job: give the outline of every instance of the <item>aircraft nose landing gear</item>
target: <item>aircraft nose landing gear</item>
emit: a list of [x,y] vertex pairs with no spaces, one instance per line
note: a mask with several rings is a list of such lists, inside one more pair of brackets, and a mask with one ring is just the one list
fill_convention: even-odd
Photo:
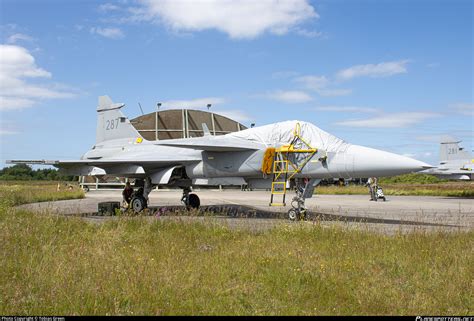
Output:
[[288,212],[288,217],[291,221],[300,220],[306,220],[307,218],[307,210],[304,204],[304,199],[298,196],[295,196],[292,201],[291,206],[292,204],[292,210],[291,208]]
[[312,197],[315,187],[320,183],[321,179],[311,179],[307,181],[297,178],[295,182],[296,182],[296,195],[293,199],[291,203],[292,208],[288,212],[288,217],[291,221],[300,220],[307,220],[307,209],[305,205],[305,199]]

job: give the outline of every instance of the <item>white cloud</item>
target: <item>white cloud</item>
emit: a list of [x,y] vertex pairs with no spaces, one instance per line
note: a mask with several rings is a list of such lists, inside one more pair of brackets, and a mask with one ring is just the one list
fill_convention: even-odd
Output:
[[407,72],[407,68],[406,66],[410,60],[400,60],[398,61],[384,62],[377,64],[356,65],[346,69],[339,71],[336,75],[337,78],[341,80],[348,80],[353,78],[366,76],[367,77],[377,78],[384,77],[388,77],[393,75]]
[[117,28],[107,28],[93,27],[91,28],[90,29],[90,33],[95,34],[97,34],[107,38],[114,39],[119,39],[124,37],[125,36],[121,29]]
[[300,83],[305,87],[308,89],[316,91],[326,87],[329,83],[329,80],[325,77],[327,76],[318,76],[311,75],[307,76],[303,76],[295,78],[294,81]]
[[0,110],[15,109],[22,109],[32,107],[35,103],[35,101],[31,99],[18,97],[12,97],[0,96]]
[[374,108],[365,107],[345,106],[319,106],[321,107],[317,107],[314,109],[318,111],[331,112],[354,113],[374,113],[379,111],[378,109]]
[[106,12],[113,11],[117,11],[121,9],[122,8],[118,6],[111,3],[104,3],[106,4],[102,4],[98,6],[99,11]]
[[306,93],[302,91],[288,91],[279,90],[271,92],[261,95],[258,96],[286,103],[303,103],[308,102],[312,100],[312,97]]
[[30,42],[34,40],[32,37],[25,34],[19,33],[15,33],[7,38],[7,43],[12,44],[14,44],[18,42],[19,41],[25,41]]
[[472,103],[456,103],[458,104],[453,104],[449,106],[450,108],[460,114],[468,116],[474,116],[474,104]]
[[427,112],[404,112],[402,113],[397,113],[387,114],[380,116],[370,118],[366,119],[359,119],[343,121],[334,123],[337,125],[352,127],[380,128],[394,128],[407,127],[421,122],[427,119],[439,116],[439,114]]
[[267,32],[278,35],[286,34],[307,20],[320,17],[307,0],[287,0],[283,1],[275,0],[203,0],[187,1],[165,0],[141,0],[142,7],[131,9],[133,15],[132,20],[160,22],[172,30],[189,32],[213,29],[226,33],[233,39],[251,39]]
[[343,96],[348,95],[352,93],[352,89],[329,88],[333,83],[325,76],[307,75],[309,76],[304,76],[298,77],[292,80],[300,84],[305,88],[316,92],[321,96]]
[[193,108],[205,108],[208,104],[212,104],[212,107],[213,106],[225,103],[225,99],[217,97],[209,97],[205,98],[200,98],[189,100],[172,100],[163,102],[162,105],[163,108],[184,108],[188,109]]
[[222,110],[219,109],[215,110],[210,110],[218,114],[222,115],[231,119],[239,122],[243,122],[248,121],[253,119],[252,117],[240,110]]
[[0,59],[0,76],[1,84],[3,85],[7,82],[13,81],[13,78],[28,77],[32,78],[41,77],[50,78],[52,74],[36,66],[34,57],[28,52],[28,50],[22,47],[13,45],[0,45],[1,52]]
[[301,28],[296,28],[295,32],[299,35],[310,38],[318,38],[324,35],[323,34],[323,33],[319,31],[303,29]]
[[68,90],[57,84],[47,83],[47,84],[29,83],[24,80],[33,78],[40,79],[50,79],[53,74],[37,66],[34,58],[27,49],[19,46],[2,44],[0,47],[0,110],[13,110],[31,107],[35,105],[39,100],[44,99],[69,98],[75,96],[72,90]]
[[338,96],[346,96],[351,94],[352,93],[352,89],[330,89],[326,88],[324,89],[320,89],[317,93],[321,96],[333,97]]

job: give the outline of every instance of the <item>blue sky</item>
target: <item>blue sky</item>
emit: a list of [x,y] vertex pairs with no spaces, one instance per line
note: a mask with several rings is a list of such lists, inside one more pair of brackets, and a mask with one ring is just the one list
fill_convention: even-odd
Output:
[[106,1],[0,0],[0,141],[1,167],[7,159],[76,159],[95,143],[97,96],[107,94],[115,101],[126,103],[125,113],[131,118],[140,114],[138,101],[147,113],[153,111],[158,101],[166,108],[180,107],[205,108],[205,102],[213,103],[212,110],[235,118],[247,125],[254,122],[258,125],[291,119],[308,121],[333,134],[350,142],[410,156],[434,164],[438,161],[438,143],[442,135],[450,135],[462,140],[465,149],[474,150],[473,59],[473,2],[466,0],[438,1],[368,1],[310,1],[302,0],[222,1],[140,0]]

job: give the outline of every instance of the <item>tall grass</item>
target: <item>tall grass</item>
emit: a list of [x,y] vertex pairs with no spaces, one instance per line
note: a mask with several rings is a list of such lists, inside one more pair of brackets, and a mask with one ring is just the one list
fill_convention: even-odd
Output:
[[37,202],[54,201],[68,199],[77,199],[84,198],[84,191],[76,184],[69,184],[72,188],[71,190],[63,183],[59,183],[60,187],[59,191],[57,190],[58,186],[58,182],[34,182],[30,181],[26,182],[12,182],[0,181],[0,203],[7,205],[14,206],[22,204]]
[[380,178],[379,181],[382,184],[394,184],[398,183],[407,184],[431,184],[448,182],[448,180],[439,178],[432,175],[417,173],[409,173],[411,174],[396,175],[398,176]]
[[233,231],[221,226],[203,223],[124,217],[101,224],[88,223],[80,219],[34,214],[3,207],[0,211],[0,314],[45,315],[95,314],[158,315],[216,315],[303,315],[388,314],[471,315],[474,311],[474,264],[474,233],[434,234],[415,233],[390,237],[362,231],[354,231],[303,224],[285,224],[266,232]]
[[382,315],[386,314],[429,315],[472,315],[474,311],[474,232],[444,233],[417,233],[386,236],[364,231],[302,223],[294,224],[283,223],[271,230],[260,232],[245,230],[232,230],[209,221],[193,222],[177,219],[172,221],[147,217],[121,217],[98,224],[75,218],[33,213],[15,209],[10,205],[33,200],[58,198],[56,190],[46,191],[47,184],[37,188],[25,185],[32,193],[26,198],[17,198],[16,193],[1,184],[0,221],[0,315],[277,315]]

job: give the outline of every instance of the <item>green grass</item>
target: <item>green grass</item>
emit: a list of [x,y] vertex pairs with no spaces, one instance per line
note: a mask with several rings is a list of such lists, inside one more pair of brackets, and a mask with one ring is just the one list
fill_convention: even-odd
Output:
[[[385,195],[420,196],[435,196],[458,197],[465,197],[474,198],[474,182],[468,181],[449,181],[444,179],[440,179],[431,175],[414,173],[390,177],[379,178],[379,185],[383,188]],[[368,194],[368,188],[360,185],[338,186],[333,185],[329,186],[318,186],[316,189],[316,194],[354,195],[359,195]]]
[[[101,224],[90,223],[80,218],[40,214],[14,209],[11,205],[27,199],[20,199],[4,185],[0,185],[2,191],[0,209],[0,315],[258,315],[472,315],[474,311],[474,232],[428,233],[421,232],[402,235],[387,236],[361,230],[350,230],[335,226],[329,228],[316,224],[282,224],[274,229],[258,233],[245,230],[232,230],[209,222],[167,221],[150,217],[119,217]],[[48,183],[33,187],[19,186],[32,191],[28,199],[57,198],[55,189],[46,192]]]
[[233,231],[226,228],[204,223],[176,222],[123,217],[103,224],[88,223],[80,219],[34,214],[3,207],[0,211],[0,314],[12,315],[128,314],[167,315],[174,314],[279,315],[346,314],[471,315],[474,311],[474,233],[417,233],[389,237],[362,231],[353,231],[302,224],[284,225],[268,232]]
[[406,174],[390,177],[384,177],[379,179],[379,184],[394,184],[398,183],[407,184],[428,184],[441,183],[448,182],[448,180],[438,178],[432,175],[415,173]]
[[60,191],[57,191],[58,182],[38,181],[26,181],[22,182],[18,181],[13,182],[9,181],[0,181],[0,204],[14,206],[28,203],[49,201],[53,201],[69,199],[77,199],[84,198],[84,191],[76,184],[69,184],[73,186],[72,190],[67,189],[64,183],[60,183]]
[[[471,182],[447,182],[445,183],[437,183],[433,184],[425,183],[394,183],[380,184],[383,188],[385,195],[422,196],[436,196],[459,197],[465,197],[474,198],[474,184]],[[331,185],[333,186],[318,186],[315,191],[316,194],[352,195],[361,195],[365,194],[368,195],[368,188],[360,185],[338,186]]]

